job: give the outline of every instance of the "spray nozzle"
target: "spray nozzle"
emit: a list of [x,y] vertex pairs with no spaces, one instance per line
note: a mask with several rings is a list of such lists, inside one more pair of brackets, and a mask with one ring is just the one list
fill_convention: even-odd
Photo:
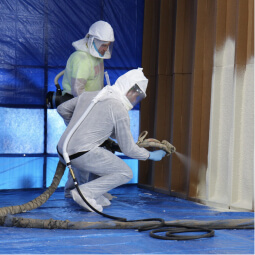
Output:
[[171,154],[176,152],[176,148],[171,144],[170,143],[171,147],[170,148]]
[[176,149],[172,144],[165,140],[164,140],[161,142],[164,146],[165,144],[165,149],[167,153],[167,156],[171,155],[171,154],[176,152]]

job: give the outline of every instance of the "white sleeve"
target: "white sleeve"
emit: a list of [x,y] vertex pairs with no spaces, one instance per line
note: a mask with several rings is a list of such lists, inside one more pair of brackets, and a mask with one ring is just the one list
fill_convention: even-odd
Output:
[[87,80],[85,79],[79,78],[81,79],[75,78],[71,78],[71,92],[74,97],[76,97],[83,93],[85,90],[85,86],[87,82]]
[[72,99],[65,102],[61,104],[57,107],[57,111],[62,118],[67,126],[71,119],[77,102],[78,98],[79,97],[76,97]]
[[128,114],[126,114],[126,116],[122,118],[115,120],[115,133],[116,139],[121,150],[128,157],[140,160],[147,160],[149,156],[150,155],[148,150],[139,147],[134,141],[130,128],[130,122]]

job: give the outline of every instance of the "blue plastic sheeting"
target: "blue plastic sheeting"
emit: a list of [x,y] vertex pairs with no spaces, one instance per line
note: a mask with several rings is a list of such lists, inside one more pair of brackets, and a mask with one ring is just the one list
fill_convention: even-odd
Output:
[[[144,0],[130,0],[124,1],[112,0],[1,0],[0,5],[0,106],[0,153],[4,163],[0,170],[0,189],[10,189],[44,187],[51,181],[52,174],[55,170],[56,158],[50,158],[48,154],[55,154],[57,142],[65,127],[56,112],[48,110],[46,124],[46,105],[45,98],[47,91],[55,91],[54,79],[57,74],[64,69],[68,58],[74,50],[71,43],[84,37],[93,23],[99,20],[107,21],[112,25],[115,35],[115,39],[112,58],[105,61],[105,68],[110,77],[111,84],[114,84],[117,78],[131,69],[141,67],[143,27]],[[139,124],[139,111],[130,112],[132,130],[135,140],[138,136]],[[137,160],[127,160],[128,164],[132,166],[135,178],[133,182],[137,182]],[[33,158],[13,157],[8,156],[21,156],[29,153]],[[62,77],[58,80],[61,86]],[[41,162],[35,164],[34,157],[36,155],[36,162]],[[42,108],[40,109],[27,109],[29,108]],[[140,109],[138,104],[135,109]],[[64,178],[60,186],[64,184]],[[32,172],[28,177],[28,172]]]
[[[0,254],[48,254],[254,254],[254,230],[215,230],[215,237],[185,241],[175,241],[154,239],[150,237],[148,231],[140,232],[132,229],[128,230],[65,230],[29,229],[0,227]],[[253,218],[255,213],[249,212],[238,212],[220,211],[203,205],[138,188],[134,185],[125,185],[111,191],[111,194],[118,197],[113,199],[111,206],[104,209],[104,212],[115,216],[126,217],[128,220],[150,218],[162,218],[167,221],[180,220],[201,220],[205,221],[231,219],[236,219]],[[107,221],[110,220],[94,213],[89,213],[84,211],[71,199],[65,199],[62,190],[58,190],[46,203],[39,208],[29,212],[18,215],[26,218],[48,219],[50,218],[62,220],[95,222],[98,221]],[[7,206],[21,204],[29,201],[42,193],[39,189],[32,191],[16,191],[0,192],[0,202],[1,206]]]
[[35,188],[39,188],[43,187],[43,157],[27,157],[12,157],[4,158],[6,157],[1,157],[0,181],[0,185],[1,189],[18,189]]
[[56,147],[60,138],[65,130],[66,128],[66,126],[63,120],[59,114],[58,114],[56,109],[51,109],[53,110],[47,110],[47,153],[57,153]]
[[[51,185],[54,175],[55,174],[57,165],[59,161],[59,158],[57,157],[48,157],[47,160],[47,164],[46,181],[46,187],[49,187]],[[60,187],[64,187],[68,177],[68,168],[66,168],[64,175],[61,180],[59,186]]]
[[44,113],[43,109],[20,109],[0,107],[0,153],[15,153],[19,154],[34,153],[44,153]]
[[23,105],[34,105],[45,106],[45,94],[47,90],[48,83],[53,83],[53,78],[59,71],[64,69],[69,56],[74,50],[71,43],[84,37],[88,31],[90,25],[99,20],[103,20],[108,22],[112,25],[115,35],[115,40],[112,58],[105,61],[105,67],[109,72],[112,83],[123,73],[133,68],[137,68],[141,65],[144,0],[130,0],[126,1],[112,0],[2,0],[0,3],[0,15],[1,19],[0,26],[0,104]]
[[130,122],[130,126],[131,132],[135,142],[137,142],[139,135],[139,131],[140,115],[140,111],[136,110],[131,110],[133,111],[129,111]]
[[[41,68],[28,68],[30,67],[25,68],[17,66],[13,66],[5,65],[2,67],[0,63],[0,105],[43,105],[45,101],[44,86],[44,70]],[[3,56],[3,57],[7,56],[5,54],[7,52],[3,52]],[[0,41],[0,47],[2,47],[1,40]],[[0,53],[2,53],[2,49]],[[0,34],[1,36],[1,29]]]

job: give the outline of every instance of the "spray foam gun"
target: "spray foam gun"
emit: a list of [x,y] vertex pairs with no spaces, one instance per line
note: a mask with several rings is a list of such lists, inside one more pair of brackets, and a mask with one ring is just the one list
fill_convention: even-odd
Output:
[[176,152],[176,148],[171,144],[167,141],[166,140],[162,140],[161,142],[158,140],[153,138],[149,138],[145,139],[148,133],[148,131],[143,131],[139,136],[137,144],[140,147],[146,148],[147,147],[152,147],[166,151],[167,155],[168,156],[172,155],[171,154]]

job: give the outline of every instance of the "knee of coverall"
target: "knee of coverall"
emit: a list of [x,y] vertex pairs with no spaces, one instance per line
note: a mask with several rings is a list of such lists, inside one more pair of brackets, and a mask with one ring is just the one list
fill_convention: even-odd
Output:
[[126,180],[126,182],[130,181],[133,177],[133,173],[131,168],[130,168],[127,164],[124,170],[124,168],[118,173],[121,174]]

